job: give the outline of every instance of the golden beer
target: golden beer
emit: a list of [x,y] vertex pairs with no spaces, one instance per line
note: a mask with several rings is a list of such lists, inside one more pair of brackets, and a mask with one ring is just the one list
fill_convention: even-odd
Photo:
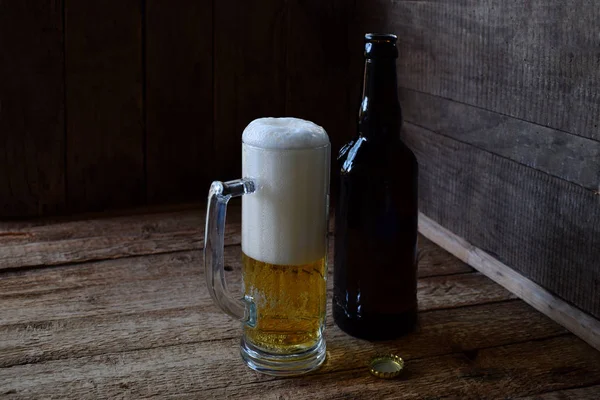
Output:
[[263,350],[279,354],[291,354],[314,347],[321,339],[326,312],[326,256],[312,263],[301,265],[278,265],[261,262],[243,254],[243,282],[245,295],[253,299],[256,307],[257,323],[255,327],[245,326],[245,337],[253,345]]

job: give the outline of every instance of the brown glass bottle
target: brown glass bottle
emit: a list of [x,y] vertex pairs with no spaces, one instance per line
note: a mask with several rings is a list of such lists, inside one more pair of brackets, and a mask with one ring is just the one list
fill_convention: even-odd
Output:
[[417,264],[416,260],[417,232],[417,183],[418,167],[414,153],[399,140],[402,119],[397,90],[396,63],[397,55],[396,36],[389,34],[366,34],[365,39],[365,70],[358,124],[358,136],[341,149],[338,159],[340,170],[340,193],[336,209],[333,314],[336,324],[344,331],[356,337],[373,340],[392,339],[412,330],[417,322]]

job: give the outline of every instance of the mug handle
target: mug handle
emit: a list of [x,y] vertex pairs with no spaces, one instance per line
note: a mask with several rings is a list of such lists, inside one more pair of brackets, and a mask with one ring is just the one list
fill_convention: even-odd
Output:
[[256,310],[252,299],[246,296],[240,299],[233,297],[227,289],[224,271],[224,237],[226,212],[228,201],[232,198],[255,192],[256,188],[255,182],[251,179],[245,178],[226,182],[216,181],[212,183],[209,191],[205,230],[204,253],[204,260],[205,274],[208,290],[212,298],[222,311],[234,318],[243,322],[250,326],[256,326]]

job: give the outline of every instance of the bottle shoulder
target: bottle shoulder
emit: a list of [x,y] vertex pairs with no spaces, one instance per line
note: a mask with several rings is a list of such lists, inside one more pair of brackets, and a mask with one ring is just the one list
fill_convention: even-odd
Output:
[[392,142],[382,143],[371,141],[363,137],[359,137],[342,147],[338,156],[338,162],[340,173],[348,175],[373,175],[386,176],[401,171],[408,173],[416,171],[418,167],[416,158],[413,152],[399,139]]

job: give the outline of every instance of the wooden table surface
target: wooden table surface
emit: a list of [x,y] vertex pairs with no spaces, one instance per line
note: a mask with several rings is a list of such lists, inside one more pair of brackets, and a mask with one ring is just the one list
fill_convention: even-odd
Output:
[[[262,375],[246,368],[239,356],[240,325],[220,312],[207,294],[201,263],[202,236],[204,211],[197,207],[116,216],[1,223],[0,229],[0,399],[84,399],[157,398],[180,399],[299,399],[486,398],[600,399],[600,353],[496,284],[425,239],[420,237],[419,293],[420,323],[419,331],[394,341],[373,343],[346,336],[328,319],[326,335],[328,349],[326,362],[319,371],[302,377],[285,379]],[[385,381],[372,377],[365,366],[371,356],[392,351],[406,359],[406,371],[400,379]],[[240,235],[239,212],[230,212],[226,242],[226,263],[231,286],[240,288]]]

